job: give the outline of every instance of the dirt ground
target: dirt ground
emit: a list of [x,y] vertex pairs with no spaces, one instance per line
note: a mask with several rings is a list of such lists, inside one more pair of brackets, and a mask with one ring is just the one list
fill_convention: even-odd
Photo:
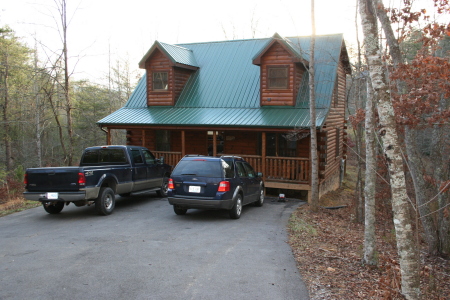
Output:
[[[377,237],[377,250],[378,266],[373,267],[362,264],[364,225],[354,222],[354,210],[352,204],[355,194],[351,182],[345,181],[343,185],[339,190],[324,195],[321,199],[321,209],[316,213],[309,212],[309,205],[303,205],[292,215],[289,223],[290,233],[289,241],[303,278],[309,289],[311,299],[405,299],[400,293],[400,274],[395,239],[395,233],[390,212],[387,208],[378,208],[376,229]],[[450,261],[445,259],[427,256],[425,245],[422,240],[421,245],[421,285],[422,299],[450,299]],[[327,209],[322,207],[338,206],[347,204],[347,207],[336,209]]]

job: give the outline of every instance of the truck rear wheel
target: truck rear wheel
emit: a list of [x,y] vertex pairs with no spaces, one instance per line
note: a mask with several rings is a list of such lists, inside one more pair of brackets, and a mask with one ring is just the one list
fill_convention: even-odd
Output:
[[61,212],[63,210],[65,202],[43,202],[42,204],[46,212],[50,214],[57,214]]
[[164,175],[162,182],[161,189],[157,191],[157,195],[160,197],[164,198],[167,197],[168,184],[169,178],[167,175],[165,177]]
[[100,189],[99,197],[95,200],[95,208],[99,215],[107,215],[111,214],[114,209],[115,205],[115,195],[112,189],[108,187],[104,187]]

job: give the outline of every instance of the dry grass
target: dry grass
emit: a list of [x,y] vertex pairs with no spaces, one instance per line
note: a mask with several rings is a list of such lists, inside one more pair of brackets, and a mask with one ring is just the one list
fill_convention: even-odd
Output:
[[18,198],[11,199],[1,204],[0,205],[0,217],[16,212],[22,211],[31,208],[40,206],[40,203],[36,201],[27,201],[20,197],[16,197]]

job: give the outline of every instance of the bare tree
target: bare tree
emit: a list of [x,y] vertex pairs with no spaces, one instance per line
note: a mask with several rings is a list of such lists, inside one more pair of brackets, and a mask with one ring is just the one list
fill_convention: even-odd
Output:
[[[417,138],[416,133],[418,132],[406,124],[405,129],[405,144],[408,157],[408,164],[414,187],[417,204],[420,215],[425,217],[421,218],[430,254],[436,255],[438,251],[438,241],[437,230],[431,215],[430,212],[429,206],[423,204],[427,201],[426,188],[427,183],[421,173],[421,170],[426,170],[417,151],[417,147],[416,142]],[[400,50],[400,46],[394,34],[389,17],[388,16],[381,0],[374,0],[375,5],[378,18],[379,19],[389,46],[389,51],[395,68],[404,63],[404,57]],[[396,83],[399,94],[403,94],[407,93],[405,84],[400,79]]]
[[407,299],[420,299],[420,269],[418,257],[418,252],[414,242],[414,234],[409,209],[410,205],[406,190],[406,183],[400,146],[398,136],[396,129],[396,123],[394,111],[391,101],[389,87],[386,82],[385,71],[381,55],[378,39],[378,32],[376,15],[374,11],[375,9],[371,0],[359,0],[359,7],[364,35],[365,49],[366,56],[369,67],[371,81],[374,91],[374,96],[377,101],[377,106],[381,128],[379,132],[383,143],[383,149],[389,169],[392,200],[393,215],[401,273],[402,293]]
[[315,57],[314,53],[315,47],[315,23],[314,0],[311,0],[311,15],[312,33],[310,43],[309,79],[310,103],[310,123],[311,128],[310,131],[311,137],[310,139],[311,143],[310,147],[311,157],[311,166],[312,170],[311,175],[311,195],[310,200],[311,210],[315,212],[318,211],[319,205],[319,177],[318,171],[319,167],[318,165],[317,142],[315,98],[315,68],[314,61]]
[[3,139],[5,150],[5,161],[6,171],[9,172],[12,170],[13,166],[12,154],[10,138],[9,101],[9,83],[10,61],[10,46],[11,32],[7,27],[6,29],[0,28],[1,39],[0,44],[2,50],[0,54],[1,56],[0,61],[1,65],[0,74],[0,87],[2,102],[2,111],[3,133]]
[[68,165],[72,165],[73,161],[74,142],[72,120],[72,102],[70,94],[70,76],[68,62],[69,61],[67,43],[67,32],[68,28],[67,11],[67,0],[61,0],[58,2],[54,0],[59,12],[62,33],[63,53],[63,66],[64,78],[63,89],[65,101],[65,109],[67,121],[67,131],[69,140],[69,144],[67,154],[67,161]]
[[375,108],[373,98],[373,90],[370,79],[367,83],[366,117],[365,118],[365,132],[366,154],[366,167],[364,193],[365,200],[364,241],[364,263],[371,265],[377,265],[376,254],[375,215],[375,201],[376,167],[376,156],[375,133]]

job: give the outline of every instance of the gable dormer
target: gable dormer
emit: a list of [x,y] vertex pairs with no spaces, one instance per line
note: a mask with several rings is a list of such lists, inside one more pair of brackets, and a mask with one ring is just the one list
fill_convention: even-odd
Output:
[[253,64],[260,66],[260,93],[261,97],[260,102],[260,106],[295,106],[297,96],[302,78],[308,66],[308,62],[302,58],[299,49],[288,40],[283,38],[279,35],[275,34],[258,54],[253,58]]
[[195,59],[193,52],[189,49],[156,41],[139,63],[139,67],[146,70],[147,80],[147,106],[173,106],[176,102],[189,78],[191,74],[199,68]]

